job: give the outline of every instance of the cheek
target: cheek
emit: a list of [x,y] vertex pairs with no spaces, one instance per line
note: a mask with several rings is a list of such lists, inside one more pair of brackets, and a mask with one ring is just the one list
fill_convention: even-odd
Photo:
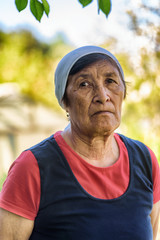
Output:
[[119,119],[121,117],[122,105],[124,97],[124,93],[122,91],[122,94],[117,97],[115,103],[116,114]]
[[126,93],[126,89],[123,83],[122,84],[120,90],[120,95],[123,102],[124,97],[125,99]]
[[69,99],[69,105],[68,105],[70,113],[70,116],[74,116],[79,118],[83,118],[87,112],[87,108],[88,110],[87,105],[88,107],[85,97],[79,96],[79,94],[75,93],[71,96],[73,97]]

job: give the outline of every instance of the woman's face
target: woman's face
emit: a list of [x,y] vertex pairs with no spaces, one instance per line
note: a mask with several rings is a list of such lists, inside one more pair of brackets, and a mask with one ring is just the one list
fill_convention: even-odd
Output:
[[79,134],[82,134],[91,137],[109,135],[119,126],[121,118],[121,107],[124,96],[124,85],[120,77],[117,67],[112,64],[106,60],[101,60],[83,69],[77,73],[71,76],[69,76],[68,83],[66,90],[67,102],[67,106],[65,107],[69,114],[72,128],[75,131]]

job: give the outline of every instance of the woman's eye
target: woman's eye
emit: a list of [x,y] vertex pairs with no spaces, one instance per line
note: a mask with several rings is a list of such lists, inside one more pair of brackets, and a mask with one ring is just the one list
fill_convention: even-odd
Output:
[[80,83],[80,87],[84,87],[89,86],[88,82],[84,82],[86,81]]
[[116,81],[112,79],[107,79],[106,82],[110,84],[111,83],[116,83]]

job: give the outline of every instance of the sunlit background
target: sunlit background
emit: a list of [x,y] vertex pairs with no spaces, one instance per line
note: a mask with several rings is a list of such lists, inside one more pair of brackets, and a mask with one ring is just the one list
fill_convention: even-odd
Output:
[[160,160],[160,146],[159,142],[160,130],[160,16],[160,0],[154,0],[150,1],[144,0],[112,0],[112,11],[107,19],[101,11],[98,15],[97,5],[97,1],[95,0],[88,6],[83,8],[77,0],[61,0],[49,1],[51,9],[48,19],[44,14],[40,24],[34,17],[28,8],[20,13],[17,11],[14,0],[0,1],[0,173],[1,185],[10,165],[17,156],[25,149],[47,137],[58,130],[63,130],[67,123],[65,113],[60,109],[54,94],[54,86],[53,82],[55,69],[59,60],[72,49],[85,45],[98,45],[104,47],[117,56],[124,70],[126,80],[128,89],[128,93],[123,106],[122,123],[118,131],[130,137],[141,140],[153,149]]

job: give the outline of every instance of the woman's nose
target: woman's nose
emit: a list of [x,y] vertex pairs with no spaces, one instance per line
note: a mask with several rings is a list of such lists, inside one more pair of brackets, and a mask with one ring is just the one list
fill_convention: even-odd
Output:
[[110,101],[109,90],[105,87],[97,87],[95,91],[94,99],[92,100],[96,103],[97,101],[97,103],[101,103],[103,104],[108,101]]

